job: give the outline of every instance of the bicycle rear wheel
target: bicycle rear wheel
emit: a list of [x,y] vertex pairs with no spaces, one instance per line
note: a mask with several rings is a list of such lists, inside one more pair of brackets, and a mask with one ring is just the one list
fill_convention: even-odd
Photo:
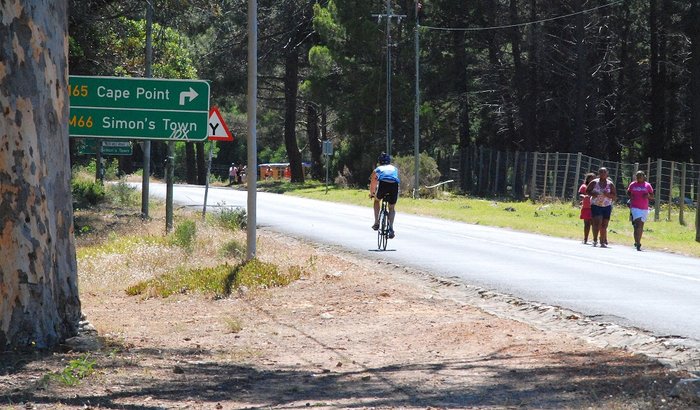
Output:
[[382,206],[380,212],[380,220],[378,232],[378,249],[385,250],[387,245],[388,239],[388,232],[389,228],[388,213],[386,207],[386,202],[382,201]]

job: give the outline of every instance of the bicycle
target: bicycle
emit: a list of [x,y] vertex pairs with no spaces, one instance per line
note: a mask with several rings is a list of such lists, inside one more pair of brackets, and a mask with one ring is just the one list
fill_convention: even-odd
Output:
[[389,238],[390,223],[389,222],[389,213],[387,207],[387,203],[386,198],[382,198],[381,205],[379,216],[379,229],[377,230],[378,240],[378,250],[386,250],[387,243]]

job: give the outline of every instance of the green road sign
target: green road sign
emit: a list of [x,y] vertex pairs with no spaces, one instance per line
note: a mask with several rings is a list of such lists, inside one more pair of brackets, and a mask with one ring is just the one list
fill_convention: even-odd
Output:
[[[133,155],[133,148],[130,141],[126,141],[102,140],[101,149],[102,155],[123,156]],[[79,140],[78,146],[79,154],[84,155],[92,155],[96,154],[97,146],[97,139],[93,138],[85,138]]]
[[69,83],[70,106],[69,129],[70,137],[116,138],[201,141],[206,140],[209,115],[209,85],[206,81],[198,80],[149,79],[143,78],[78,76],[70,76]]

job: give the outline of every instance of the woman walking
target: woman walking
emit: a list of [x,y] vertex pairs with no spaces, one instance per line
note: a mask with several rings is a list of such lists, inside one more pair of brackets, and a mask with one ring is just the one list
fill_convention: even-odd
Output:
[[612,210],[612,205],[618,196],[613,182],[608,177],[608,171],[606,167],[601,167],[598,172],[598,178],[593,179],[587,187],[586,193],[591,196],[592,229],[593,233],[593,247],[597,246],[598,239],[600,239],[600,248],[606,248],[608,244],[607,230]]
[[634,245],[637,250],[641,252],[641,241],[644,225],[647,219],[649,212],[649,200],[653,198],[654,191],[652,185],[646,181],[646,175],[642,170],[636,172],[636,181],[629,184],[627,191],[630,198],[630,209],[632,217],[632,224],[634,228]]

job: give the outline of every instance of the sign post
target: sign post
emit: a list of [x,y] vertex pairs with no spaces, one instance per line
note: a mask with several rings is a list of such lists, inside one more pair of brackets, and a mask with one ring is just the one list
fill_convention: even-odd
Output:
[[216,141],[233,141],[233,136],[223,119],[217,107],[211,107],[207,130],[208,138],[211,142],[210,143],[209,155],[206,178],[205,191],[202,218],[205,219],[206,215],[207,201],[212,158],[212,154]]
[[71,137],[86,137],[120,139],[140,139],[202,141],[207,139],[207,126],[209,115],[209,84],[202,80],[184,80],[118,77],[70,76],[69,81],[70,110],[69,131]]
[[327,194],[328,190],[329,176],[329,168],[330,158],[333,154],[333,146],[332,141],[328,140],[324,140],[323,143],[322,149],[322,153],[324,156],[326,160],[326,188],[325,193]]

